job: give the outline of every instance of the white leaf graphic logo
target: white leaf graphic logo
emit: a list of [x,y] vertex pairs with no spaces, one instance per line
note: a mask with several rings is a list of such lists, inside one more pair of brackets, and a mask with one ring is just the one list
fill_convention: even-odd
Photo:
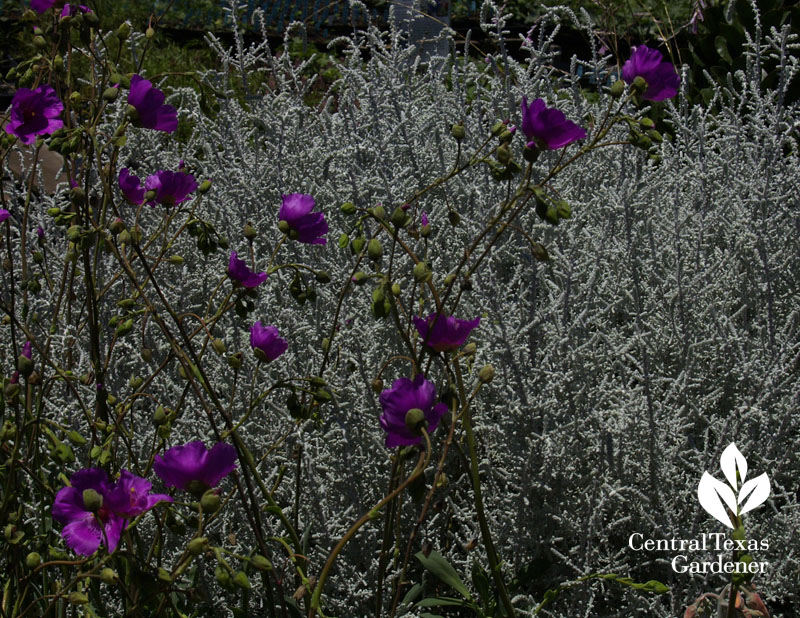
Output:
[[732,442],[723,452],[720,458],[720,466],[728,484],[723,483],[707,472],[704,472],[699,483],[697,493],[700,504],[710,515],[731,529],[735,527],[731,515],[740,516],[756,508],[765,502],[769,496],[771,489],[770,481],[766,473],[747,481],[747,460]]
[[748,495],[750,496],[746,503],[740,510],[740,514],[746,513],[756,508],[765,502],[770,493],[771,487],[769,479],[766,473],[744,483],[740,490],[738,501],[740,505],[746,499]]
[[739,482],[744,483],[747,471],[747,463],[745,458],[738,449],[734,443],[731,443],[723,452],[720,459],[720,466],[728,482],[734,489],[738,486],[736,473],[737,467],[739,471]]
[[708,513],[716,519],[733,530],[734,527],[724,505],[727,505],[734,514],[736,511],[736,497],[731,487],[711,476],[708,472],[704,472],[698,487],[698,498],[701,505]]

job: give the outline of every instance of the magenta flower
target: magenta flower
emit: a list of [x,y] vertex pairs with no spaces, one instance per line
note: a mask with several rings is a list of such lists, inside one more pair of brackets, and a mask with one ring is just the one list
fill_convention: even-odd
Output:
[[172,106],[164,103],[165,96],[163,92],[153,86],[151,82],[137,75],[133,75],[131,79],[128,103],[135,108],[137,117],[134,123],[140,127],[173,133],[178,127],[177,110]]
[[122,168],[119,173],[118,180],[119,186],[125,198],[130,204],[139,205],[143,203],[145,194],[145,189],[141,186],[141,182],[140,178],[130,173],[129,168]]
[[44,13],[54,5],[56,0],[31,0],[30,5],[32,9],[40,14]]
[[255,288],[264,282],[268,277],[267,273],[263,271],[256,273],[249,269],[246,262],[238,257],[236,252],[232,251],[230,257],[227,272],[231,278],[247,288]]
[[[65,524],[62,535],[68,546],[78,553],[84,555],[92,555],[103,542],[111,554],[116,550],[122,532],[127,526],[127,518],[136,516],[148,510],[161,501],[172,501],[171,497],[161,494],[149,495],[151,483],[123,469],[118,483],[112,485],[103,469],[96,468],[75,471],[70,480],[71,486],[62,488],[57,494],[52,510],[53,517],[58,521]],[[95,502],[94,507],[87,506],[87,489],[96,494],[88,497]]]
[[51,86],[45,84],[34,90],[21,88],[16,92],[12,100],[10,120],[5,127],[7,133],[18,137],[23,144],[30,144],[34,142],[37,135],[50,134],[63,127],[63,122],[59,117],[63,110],[63,105],[56,92]]
[[79,5],[67,4],[62,8],[61,18],[69,17],[73,17],[79,12],[83,14],[90,13],[92,12],[88,6],[84,5]]
[[32,360],[32,342],[27,340],[23,347],[21,354],[23,356],[30,360],[31,358]]
[[[43,228],[41,226],[37,226],[36,232],[37,236],[40,241],[44,241],[45,237],[45,233]],[[2,221],[1,217],[0,221]]]
[[400,378],[394,381],[391,388],[383,391],[380,395],[380,402],[383,412],[379,420],[382,428],[387,434],[385,446],[389,448],[404,445],[413,445],[421,443],[423,438],[406,425],[406,416],[409,410],[416,409],[422,410],[427,424],[426,431],[431,434],[437,427],[442,416],[448,409],[444,403],[435,403],[436,394],[434,384],[426,380],[422,374],[418,374],[414,380],[407,378]]
[[429,221],[426,212],[422,212],[421,217],[421,226],[425,226],[429,225]]
[[1,223],[10,217],[10,213],[8,210],[4,209],[0,209],[0,223]]
[[546,107],[544,100],[540,98],[535,100],[529,105],[526,97],[523,97],[521,106],[522,116],[521,130],[529,141],[527,145],[531,148],[535,146],[544,149],[559,149],[577,140],[585,138],[587,134],[584,129],[567,119],[561,110]]
[[276,326],[263,326],[259,320],[251,328],[250,342],[258,359],[266,362],[267,361],[273,361],[283,354],[288,349],[288,342],[279,336],[279,332]]
[[663,60],[662,55],[659,51],[642,45],[633,48],[634,52],[629,60],[623,65],[622,78],[627,84],[632,84],[637,77],[642,77],[646,83],[647,87],[641,97],[647,100],[658,101],[674,97],[680,83],[680,78],[672,64]]
[[154,471],[164,482],[167,487],[175,487],[182,490],[192,489],[192,485],[200,485],[200,493],[215,486],[226,476],[234,470],[237,457],[235,449],[231,446],[222,442],[215,444],[209,452],[200,440],[174,447],[165,452],[163,456],[156,454],[153,465]]
[[413,317],[416,328],[420,336],[426,344],[437,352],[454,350],[462,345],[471,332],[480,323],[480,316],[472,320],[461,320],[451,316],[447,317],[442,314],[431,314],[427,318]]
[[153,485],[145,479],[137,476],[127,470],[123,469],[113,490],[108,494],[107,507],[116,514],[125,517],[132,518],[152,508],[159,502],[172,502],[173,500],[170,496],[163,494],[150,494]]
[[290,237],[303,243],[314,244],[326,244],[327,240],[324,236],[328,231],[328,226],[323,213],[311,213],[315,205],[315,199],[310,195],[294,193],[282,196],[282,203],[278,216],[279,220],[287,223],[291,231],[296,232],[296,238],[290,233]]
[[166,206],[172,206],[183,202],[189,199],[188,194],[196,190],[198,185],[194,177],[189,173],[160,170],[153,175],[147,177],[145,181],[145,189],[148,191],[155,191],[154,199],[148,202],[151,205],[157,202]]

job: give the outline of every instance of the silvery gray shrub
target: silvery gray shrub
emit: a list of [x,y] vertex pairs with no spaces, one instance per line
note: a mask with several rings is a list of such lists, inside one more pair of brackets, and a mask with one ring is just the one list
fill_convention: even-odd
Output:
[[[627,545],[634,531],[653,539],[690,539],[722,530],[698,505],[695,487],[705,469],[715,475],[722,448],[735,441],[754,471],[768,472],[773,494],[746,522],[748,538],[769,539],[768,572],[755,580],[767,603],[790,609],[798,600],[798,510],[800,362],[800,172],[797,106],[784,104],[784,92],[798,71],[797,36],[788,30],[751,33],[747,68],[716,87],[710,105],[689,105],[683,93],[660,105],[670,132],[653,159],[639,149],[620,145],[592,152],[559,174],[552,187],[572,205],[572,219],[554,227],[542,223],[531,207],[493,247],[462,297],[460,317],[481,315],[473,371],[490,362],[498,374],[472,404],[487,515],[508,578],[520,580],[513,600],[521,615],[532,615],[546,590],[598,571],[661,581],[672,590],[662,597],[598,579],[571,588],[540,612],[547,616],[677,615],[696,597],[726,580],[674,573],[668,553],[637,553]],[[560,9],[529,34],[524,63],[501,52],[477,62],[464,56],[469,43],[446,34],[451,54],[420,61],[399,30],[370,28],[330,42],[340,77],[316,107],[303,102],[314,86],[301,65],[261,44],[247,46],[238,35],[233,49],[208,36],[224,67],[201,78],[220,94],[216,118],[202,113],[196,90],[180,89],[168,96],[192,134],[182,143],[152,131],[132,133],[120,158],[144,174],[185,161],[198,177],[213,180],[196,216],[211,222],[241,255],[249,247],[241,232],[247,222],[258,231],[253,246],[260,264],[272,254],[280,238],[276,217],[283,193],[313,194],[331,227],[326,247],[285,244],[282,256],[329,272],[334,285],[317,285],[317,300],[299,306],[289,293],[290,271],[275,272],[261,288],[252,318],[275,324],[289,341],[288,353],[262,371],[261,381],[319,373],[342,284],[352,276],[355,259],[335,242],[353,223],[338,207],[349,200],[362,209],[382,204],[388,213],[452,168],[457,148],[449,127],[464,123],[464,152],[479,146],[498,119],[520,125],[520,98],[542,98],[585,127],[602,116],[607,94],[594,104],[581,94],[577,65],[604,72],[610,58],[573,59],[568,74],[554,70],[553,34],[560,18],[593,34],[588,17]],[[267,397],[240,429],[252,452],[265,455],[258,469],[303,536],[311,565],[321,565],[337,540],[385,494],[391,467],[372,384],[380,364],[402,348],[392,324],[372,319],[367,285],[348,292],[324,374],[335,396],[318,418],[297,423],[289,416],[283,394]],[[509,190],[478,166],[426,195],[420,207],[431,221],[431,266],[436,282],[447,276]],[[487,566],[464,456],[453,453],[446,466],[447,481],[416,540],[444,554],[466,582],[474,562]],[[363,527],[339,558],[324,593],[326,616],[372,616],[383,519]],[[169,250],[185,258],[164,284],[165,295],[181,309],[202,313],[227,265],[227,251],[204,256],[185,235]],[[150,386],[162,401],[141,401],[132,413],[131,451],[145,456],[153,450],[151,419],[157,402],[174,407],[186,388],[174,371]],[[120,339],[113,357],[112,392],[124,390],[129,377],[144,373],[137,339]],[[254,542],[242,515],[232,508],[213,528],[235,553],[248,553]],[[86,430],[67,391],[59,387],[47,393],[44,412],[69,429]],[[86,333],[65,329],[54,333],[52,355],[72,354],[81,372],[89,367]],[[171,441],[214,438],[199,411],[176,420]],[[229,316],[222,326],[227,349],[248,354],[250,322]],[[782,73],[777,91],[760,87],[760,62],[768,56],[780,58]],[[244,411],[253,364],[246,364],[230,409]],[[170,349],[150,322],[142,339],[162,361]],[[410,533],[420,505],[405,497],[400,505],[400,530]],[[490,1],[484,7],[484,27],[502,38],[504,21]],[[210,572],[201,576],[221,616],[230,615]],[[227,395],[225,356],[204,356]],[[436,581],[411,560],[407,580],[434,589]],[[47,227],[46,207],[60,205],[58,195],[37,197],[37,223]],[[43,294],[28,310],[48,319],[57,299]],[[249,598],[249,615],[267,615],[257,587]],[[391,602],[390,582],[399,575],[397,560],[389,560],[384,605]],[[560,154],[546,151],[533,168],[542,176]],[[544,244],[551,260],[535,260],[533,242]],[[25,188],[8,185],[7,199],[20,200]],[[5,341],[0,349],[4,368],[14,365]],[[107,291],[113,299],[127,292],[120,280]],[[278,521],[266,519],[269,535],[283,535]],[[237,99],[233,84],[245,83],[245,106]],[[627,133],[619,126],[607,141],[626,141]],[[426,610],[407,607],[397,615],[417,616]],[[63,249],[64,239],[52,234],[46,242]],[[629,106],[630,114],[645,115],[649,108]],[[455,227],[447,217],[454,210],[461,218]],[[44,507],[30,504],[26,519]]]

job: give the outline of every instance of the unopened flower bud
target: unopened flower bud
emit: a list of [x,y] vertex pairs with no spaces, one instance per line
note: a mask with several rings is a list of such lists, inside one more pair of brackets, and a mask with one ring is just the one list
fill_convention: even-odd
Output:
[[360,286],[366,283],[368,278],[366,274],[362,271],[357,271],[354,275],[352,279],[354,284],[357,286]]
[[33,43],[36,48],[42,50],[46,48],[47,44],[45,40],[42,36],[35,36],[33,39]]
[[610,93],[613,98],[619,98],[624,92],[625,85],[624,81],[620,79],[613,84],[610,89]]
[[100,570],[100,579],[105,583],[110,585],[116,583],[117,575],[113,569],[107,567]]
[[658,143],[662,143],[663,139],[662,135],[656,129],[652,129],[647,131],[647,135],[653,142]]
[[86,594],[76,591],[70,593],[68,598],[70,603],[76,605],[83,605],[88,604],[89,600]]
[[466,355],[473,355],[477,352],[477,347],[475,343],[471,342],[464,346],[462,351]]
[[102,95],[102,98],[107,101],[112,102],[117,98],[120,89],[113,87],[106,88]]
[[317,282],[324,284],[328,283],[332,280],[328,272],[321,270],[315,272],[315,278]]
[[83,504],[86,510],[92,512],[97,512],[103,507],[103,496],[98,493],[95,489],[90,488],[83,490],[82,495]]
[[246,574],[242,571],[237,571],[233,576],[231,581],[235,585],[241,588],[246,589],[252,588]]
[[391,291],[394,296],[399,296],[401,292],[401,287],[399,283],[394,283],[391,287]]
[[459,214],[453,210],[448,211],[448,219],[451,225],[455,227],[459,225],[461,219]]
[[144,197],[145,201],[149,202],[154,200],[156,196],[156,191],[154,190],[149,190],[145,193]]
[[53,208],[48,208],[46,212],[49,216],[54,217],[58,217],[61,213],[61,209],[57,207],[51,207]]
[[133,121],[138,121],[139,117],[139,115],[137,109],[133,106],[132,105],[128,105],[127,110],[127,114],[129,118]]
[[330,346],[330,339],[326,337],[324,338],[323,338],[321,342],[321,346],[322,350],[326,352],[329,350]]
[[444,281],[444,285],[447,287],[451,286],[455,280],[456,276],[455,273],[450,273],[445,277]]
[[501,121],[497,121],[493,126],[491,130],[491,134],[496,137],[502,134],[506,129],[506,124]]
[[[73,203],[80,204],[84,203],[86,196],[85,191],[80,187],[73,187],[70,191],[70,197]],[[74,136],[79,139],[79,136]]]
[[356,211],[356,207],[354,203],[348,201],[342,204],[340,208],[341,212],[346,215],[353,215]]
[[494,378],[495,374],[495,369],[491,364],[487,364],[479,371],[478,376],[479,381],[483,384],[487,384],[491,382]]
[[198,194],[203,194],[208,191],[211,187],[212,186],[212,182],[210,180],[206,179],[198,186],[197,191]]
[[505,145],[510,144],[513,139],[514,131],[509,130],[505,130],[499,137],[500,142]]
[[538,158],[540,153],[540,149],[536,147],[531,147],[530,144],[524,148],[523,153],[523,157],[527,162],[532,163],[536,162]]
[[409,218],[405,210],[401,207],[397,207],[393,212],[391,219],[391,223],[396,227],[399,228],[405,227],[409,221]]
[[152,39],[155,34],[155,30],[151,27],[148,27],[146,30],[145,35],[147,39]]
[[120,218],[115,218],[109,226],[109,230],[114,234],[118,234],[122,232],[125,228],[124,221]]
[[213,489],[205,492],[200,501],[201,510],[205,513],[212,514],[218,511],[221,505],[221,501],[219,496]]
[[207,537],[198,537],[191,540],[188,545],[187,548],[188,553],[193,556],[197,556],[201,554],[208,546],[208,541]]
[[131,241],[136,244],[139,244],[142,240],[143,236],[143,232],[141,228],[137,226],[137,227],[130,231]]
[[424,411],[418,408],[412,408],[405,414],[405,425],[412,433],[421,435],[421,429],[427,427],[427,422]]
[[502,145],[497,148],[496,154],[498,161],[504,165],[507,165],[511,160],[511,151],[506,145]]
[[163,405],[158,405],[153,415],[153,423],[157,426],[162,426],[168,422],[168,417]]
[[99,18],[95,12],[91,11],[87,13],[83,13],[79,12],[75,17],[82,17],[90,26],[95,27],[99,25]]
[[381,259],[383,252],[382,246],[379,240],[373,237],[368,244],[367,250],[369,258],[373,261],[377,261]]
[[122,244],[130,244],[131,242],[131,236],[129,231],[125,229],[124,229],[119,233],[118,237],[118,241]]
[[288,222],[284,220],[279,220],[278,225],[279,230],[284,234],[289,234],[291,230],[291,228]]
[[242,365],[242,353],[238,352],[229,356],[227,360],[229,366],[235,370],[239,370]]
[[117,29],[117,36],[121,41],[125,41],[128,37],[130,35],[131,29],[127,22],[123,22]]
[[41,564],[41,556],[36,552],[30,552],[26,557],[25,561],[26,565],[29,569],[34,569]]
[[23,355],[19,355],[17,362],[17,368],[19,372],[22,376],[27,377],[33,372],[34,366],[32,360],[27,357]]
[[380,394],[383,390],[384,384],[383,380],[379,378],[377,378],[373,380],[371,385],[372,389],[376,394]]
[[633,80],[632,87],[633,91],[639,94],[644,93],[647,89],[647,83],[645,79],[640,75]]
[[459,141],[463,140],[465,137],[465,127],[461,124],[453,124],[451,128],[451,133],[452,137]]
[[243,233],[245,237],[248,241],[251,241],[257,237],[257,231],[249,222],[245,224]]
[[255,568],[259,570],[271,570],[273,569],[272,565],[268,559],[262,555],[256,554],[250,558],[250,564]]
[[373,215],[377,218],[381,220],[385,219],[387,215],[386,214],[385,208],[380,204],[379,204],[373,208]]
[[179,255],[171,255],[167,260],[170,264],[179,266],[184,264],[184,260],[185,261],[183,257]]
[[571,218],[572,213],[570,204],[564,200],[559,200],[556,204],[557,213],[559,218],[566,219]]
[[414,280],[418,283],[425,283],[429,281],[432,277],[432,273],[430,269],[426,263],[421,261],[414,266],[413,273]]

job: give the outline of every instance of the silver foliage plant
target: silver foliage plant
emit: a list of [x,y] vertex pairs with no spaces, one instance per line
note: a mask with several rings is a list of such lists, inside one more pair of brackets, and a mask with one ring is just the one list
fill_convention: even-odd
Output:
[[[671,592],[658,596],[598,580],[571,588],[540,612],[546,616],[678,615],[692,599],[726,581],[672,572],[667,554],[633,552],[627,542],[634,531],[654,539],[690,539],[721,530],[699,507],[695,490],[703,470],[714,471],[723,448],[734,440],[754,469],[769,472],[773,495],[746,519],[748,538],[769,539],[768,572],[755,580],[768,604],[798,605],[798,493],[800,422],[800,204],[799,109],[784,103],[785,90],[798,71],[797,36],[786,30],[752,34],[746,53],[749,67],[716,87],[710,105],[688,104],[684,93],[662,105],[673,139],[662,142],[656,161],[634,147],[618,145],[592,152],[557,176],[557,190],[572,206],[572,219],[556,227],[543,224],[530,207],[492,249],[462,296],[461,317],[481,315],[473,371],[490,362],[498,375],[473,404],[487,514],[506,574],[521,581],[513,602],[523,615],[532,615],[548,589],[598,571],[661,581]],[[266,260],[278,244],[277,213],[283,193],[313,194],[331,227],[326,247],[286,244],[287,259],[328,271],[335,285],[317,286],[317,299],[299,307],[288,291],[291,276],[279,270],[261,287],[254,316],[278,327],[290,342],[288,352],[266,370],[270,378],[318,374],[342,284],[353,275],[354,258],[335,242],[353,223],[338,207],[349,200],[361,209],[383,204],[388,213],[450,169],[457,149],[449,127],[463,123],[465,152],[480,145],[499,118],[520,125],[520,98],[544,98],[585,127],[602,116],[605,105],[582,96],[574,59],[566,75],[553,68],[555,12],[528,36],[524,63],[501,52],[477,63],[464,55],[470,43],[446,35],[451,54],[422,60],[394,26],[387,32],[371,27],[333,41],[340,76],[317,106],[305,104],[315,80],[287,54],[275,55],[265,43],[247,46],[238,35],[232,49],[209,37],[224,66],[202,76],[220,95],[216,118],[203,113],[195,90],[179,89],[167,97],[193,131],[184,144],[144,130],[130,135],[121,158],[149,173],[182,160],[214,184],[197,212],[244,254],[246,222],[256,228],[255,255]],[[369,287],[355,287],[345,297],[325,376],[335,396],[316,419],[297,423],[287,412],[284,395],[268,396],[240,430],[253,453],[265,454],[258,471],[301,531],[311,564],[319,566],[348,527],[384,495],[391,466],[378,421],[380,407],[372,386],[378,367],[401,347],[393,325],[371,318]],[[442,281],[509,191],[481,166],[427,194],[419,208],[431,220],[433,278]],[[445,555],[466,582],[474,562],[487,566],[465,463],[456,460],[417,539]],[[373,616],[382,527],[381,520],[362,528],[339,558],[324,595],[326,615]],[[228,261],[221,251],[206,257],[183,236],[171,250],[186,260],[163,287],[176,307],[202,312]],[[214,525],[233,551],[248,552],[254,542],[240,512],[228,508]],[[125,389],[125,379],[143,373],[138,339],[120,342],[111,392]],[[147,457],[153,446],[151,401],[134,408],[131,451]],[[53,355],[74,354],[83,370],[89,366],[85,332],[62,332],[54,340]],[[199,412],[176,419],[171,442],[214,438]],[[55,389],[46,398],[45,413],[84,430],[67,391]],[[248,323],[230,316],[220,331],[229,351],[249,352]],[[173,372],[160,374],[152,388],[166,405],[180,398],[185,385]],[[760,85],[760,63],[768,55],[780,59],[780,88],[766,92]],[[400,508],[401,531],[409,533],[420,506],[406,497]],[[503,22],[496,6],[486,3],[482,21],[502,40]],[[142,340],[164,359],[169,348],[149,322]],[[230,375],[224,356],[206,356],[212,376]],[[545,153],[535,165],[534,177],[545,175],[558,153]],[[593,34],[586,17],[562,10],[561,15]],[[408,581],[435,583],[412,563]],[[251,615],[265,615],[257,593],[249,599]],[[599,73],[610,59],[595,56],[585,64]],[[551,260],[536,260],[534,242],[544,244]],[[231,409],[246,409],[247,389],[242,389]],[[0,348],[4,367],[14,364],[5,341]],[[46,316],[55,298],[29,308]],[[389,561],[387,583],[400,576],[396,561]],[[241,384],[249,384],[253,365],[246,362]],[[283,534],[278,522],[266,520],[271,535]],[[233,82],[245,89],[245,106],[238,101]],[[628,134],[619,127],[609,137],[623,142]],[[58,200],[41,196],[41,213]]]

